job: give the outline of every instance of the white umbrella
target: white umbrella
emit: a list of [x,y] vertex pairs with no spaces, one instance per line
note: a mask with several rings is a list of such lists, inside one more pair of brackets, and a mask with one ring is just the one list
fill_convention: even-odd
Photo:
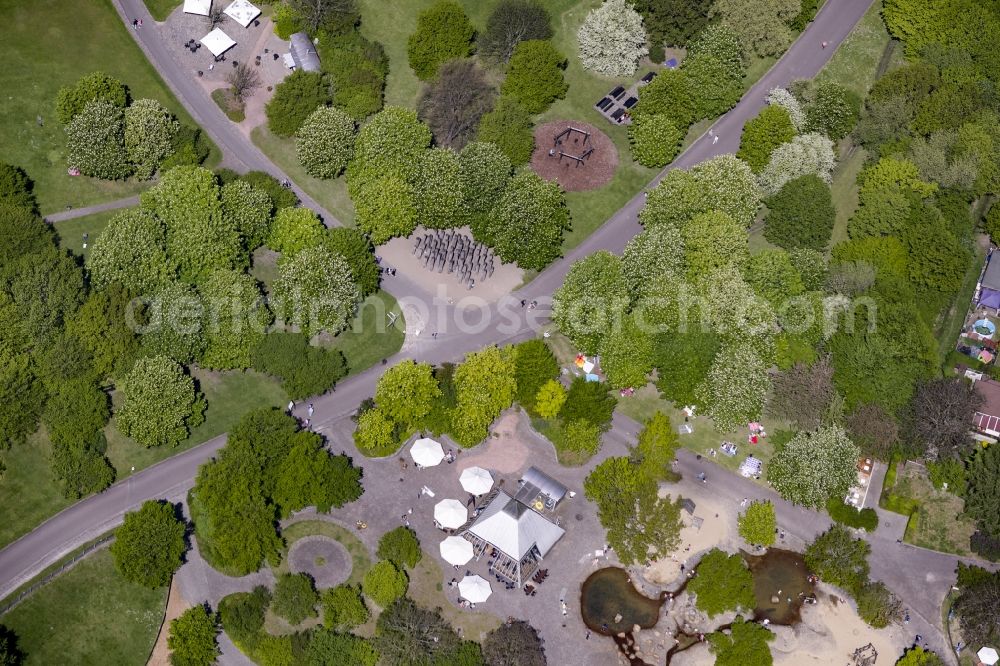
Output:
[[992,666],[997,663],[1000,658],[996,649],[989,647],[982,647],[977,654],[977,656],[982,663],[988,666]]
[[460,597],[472,603],[480,603],[486,601],[492,593],[491,587],[488,581],[477,575],[465,576],[459,583]]
[[493,484],[493,479],[490,473],[486,470],[478,466],[474,466],[466,469],[462,472],[459,479],[463,489],[475,495],[481,495],[488,492],[491,488]]
[[441,446],[437,441],[427,438],[417,439],[410,449],[411,456],[416,464],[425,467],[436,466],[444,459],[444,452]]
[[468,517],[468,512],[466,506],[459,501],[454,499],[443,499],[435,505],[434,512],[434,517],[438,524],[445,528],[454,529],[461,527],[466,521]]
[[474,552],[472,543],[461,537],[457,536],[449,536],[440,543],[440,553],[443,559],[450,564],[460,566],[465,564],[473,558]]

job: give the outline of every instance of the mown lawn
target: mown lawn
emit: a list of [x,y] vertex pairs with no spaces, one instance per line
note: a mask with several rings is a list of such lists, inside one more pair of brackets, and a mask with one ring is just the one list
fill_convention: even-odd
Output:
[[895,495],[916,502],[917,508],[906,529],[905,541],[924,548],[966,556],[973,556],[969,546],[969,539],[976,529],[975,522],[964,514],[964,501],[952,493],[935,489],[923,468],[913,464],[908,464],[898,474],[893,491]]
[[[874,3],[840,46],[832,58],[816,77],[817,82],[833,81],[845,86],[864,98],[878,76],[877,70],[886,48],[891,40],[880,14],[881,3]],[[902,48],[896,48],[890,57],[889,66],[902,62]]]
[[[332,338],[320,342],[326,346],[340,350],[347,360],[350,374],[355,374],[364,370],[399,351],[404,341],[405,322],[398,304],[391,295],[383,291],[379,291],[367,298],[359,307],[359,311],[349,328]],[[396,319],[392,327],[388,325],[388,313],[396,313]]]
[[125,581],[118,575],[108,549],[100,549],[38,591],[3,617],[3,623],[18,635],[20,649],[26,653],[25,665],[47,666],[57,664],[113,664],[141,666],[146,663],[164,615],[167,588],[151,590]]
[[181,0],[144,0],[144,3],[154,19],[161,22],[165,20],[175,8],[181,4]]
[[437,558],[425,547],[421,559],[413,569],[408,572],[410,580],[407,596],[414,600],[418,605],[427,608],[439,608],[442,615],[456,630],[461,629],[463,638],[480,642],[488,632],[499,627],[502,619],[488,612],[460,609],[448,601],[448,596],[455,596],[454,592],[446,592],[443,581],[445,577]]
[[[60,211],[68,206],[81,207],[133,195],[149,186],[147,182],[112,182],[67,175],[64,151],[65,139],[62,127],[54,114],[54,101],[58,89],[95,70],[101,70],[119,78],[130,88],[132,98],[155,98],[187,124],[195,124],[146,59],[108,0],[91,0],[87,2],[66,2],[62,0],[34,0],[28,3],[17,0],[0,0],[0,12],[4,17],[4,37],[0,42],[0,59],[4,64],[0,74],[0,90],[5,91],[0,109],[0,153],[4,161],[23,167],[34,183],[42,214]],[[217,161],[217,148],[209,158],[210,162]]]
[[[57,234],[60,247],[67,249],[75,254],[84,258],[88,257],[96,239],[114,216],[126,209],[122,209],[98,213],[55,223],[53,226]],[[83,248],[83,233],[88,233],[88,248]]]

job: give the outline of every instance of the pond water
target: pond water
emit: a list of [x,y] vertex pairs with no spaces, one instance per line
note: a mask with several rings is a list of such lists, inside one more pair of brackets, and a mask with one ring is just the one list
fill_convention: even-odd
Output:
[[770,549],[764,556],[743,555],[753,575],[756,604],[754,619],[759,622],[767,618],[772,624],[791,625],[800,621],[800,611],[806,597],[810,597],[814,592],[814,586],[809,580],[809,574],[802,555],[792,551],[776,549]]
[[[609,567],[597,571],[587,578],[581,589],[581,609],[584,621],[591,630],[602,633],[630,632],[635,624],[645,629],[654,626],[659,618],[659,610],[663,600],[649,598],[637,591],[630,581],[628,574],[623,568]],[[620,620],[614,620],[620,614]]]

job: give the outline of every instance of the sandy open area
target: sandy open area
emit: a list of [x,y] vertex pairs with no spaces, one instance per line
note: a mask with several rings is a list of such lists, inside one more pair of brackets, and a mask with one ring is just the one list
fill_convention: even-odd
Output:
[[[414,252],[416,238],[428,232],[419,226],[409,238],[396,238],[377,248],[377,254],[382,257],[382,266],[395,268],[398,274],[403,274],[431,297],[453,302],[458,307],[476,307],[484,302],[489,303],[495,302],[518,287],[523,281],[523,271],[515,264],[505,264],[500,262],[499,257],[494,258],[494,273],[484,280],[477,279],[475,284],[471,289],[465,284],[461,284],[457,273],[449,274],[446,269],[439,273],[435,269],[425,268],[424,263]],[[472,236],[468,227],[463,227],[458,230],[465,235]]]
[[[696,504],[694,517],[682,510],[681,517],[684,524],[680,535],[681,541],[677,549],[671,556],[655,561],[643,571],[643,575],[646,580],[656,584],[669,585],[681,577],[681,563],[690,564],[697,561],[704,552],[717,546],[730,551],[737,545],[733,541],[735,536],[724,506],[719,502],[701,499]],[[701,518],[703,521],[700,527],[694,527],[694,518]],[[667,496],[665,490],[661,489],[661,496]]]

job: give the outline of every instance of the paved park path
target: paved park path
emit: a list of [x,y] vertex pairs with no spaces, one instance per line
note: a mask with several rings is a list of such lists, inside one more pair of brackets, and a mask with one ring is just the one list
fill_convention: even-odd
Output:
[[[224,434],[122,480],[104,492],[78,502],[0,551],[0,598],[79,545],[120,523],[124,513],[155,497],[180,501],[191,486],[198,467],[211,458],[226,443]],[[762,79],[752,87],[737,106],[712,125],[717,144],[705,134],[650,183],[655,186],[670,168],[687,168],[718,155],[737,151],[742,125],[761,109],[769,89],[816,75],[867,10],[873,0],[828,0],[810,26]],[[939,629],[941,600],[954,579],[956,557],[898,544],[891,520],[868,538],[872,546],[872,574],[900,594],[912,612],[914,632],[933,637],[932,646],[947,655]],[[224,153],[224,164],[237,169],[265,171],[282,180],[288,177],[254,146],[226,118],[192,76],[175,62],[161,41],[155,23],[140,0],[114,0],[123,21],[139,16],[148,27],[133,33],[141,48],[188,111]],[[511,298],[543,299],[560,286],[572,261],[603,248],[620,253],[627,241],[640,230],[637,217],[645,199],[640,192],[585,241]],[[495,322],[472,334],[446,334],[406,342],[405,351],[390,359],[389,363],[408,357],[435,362],[459,359],[464,353],[492,343],[507,342],[532,336],[537,329],[524,320],[524,311],[515,311],[509,329],[503,332]],[[829,524],[824,516],[780,500],[769,490],[716,467],[710,475],[712,493],[736,504],[744,497],[766,497],[775,502],[781,524],[791,536],[806,543]],[[315,427],[350,429],[347,418],[363,398],[370,396],[382,369],[378,365],[339,384],[336,392],[315,399]],[[617,413],[601,457],[612,454],[633,440],[639,424]],[[387,280],[385,286],[399,297],[427,297],[426,292],[401,275]],[[328,225],[337,224],[336,218],[296,187],[303,204],[317,211]],[[705,463],[682,453],[683,471],[689,480]],[[348,450],[353,446],[349,438],[338,437],[337,448]],[[355,456],[368,470],[381,464]],[[390,489],[368,488],[373,497]],[[682,490],[697,494],[698,488],[686,489],[682,480]]]
[[137,206],[140,202],[139,196],[133,196],[117,200],[100,204],[79,208],[73,208],[45,216],[45,220],[49,223],[55,223],[78,218],[102,212]]

